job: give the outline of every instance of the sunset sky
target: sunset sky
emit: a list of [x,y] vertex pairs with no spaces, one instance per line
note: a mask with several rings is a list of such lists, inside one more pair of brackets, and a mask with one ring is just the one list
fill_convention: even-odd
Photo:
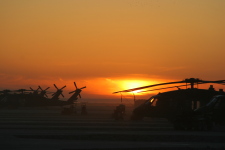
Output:
[[120,90],[164,82],[173,81],[179,81],[190,77],[199,78],[205,80],[221,80],[225,79],[225,9],[225,0],[0,0],[0,90],[7,89],[32,88],[36,89],[39,84],[43,88],[51,87],[49,91],[55,91],[53,84],[55,84],[60,88],[67,84],[64,95],[69,96],[66,93],[75,89],[73,82],[75,81],[79,87],[87,86],[82,93],[83,99],[100,98],[119,98],[119,96],[111,93]]

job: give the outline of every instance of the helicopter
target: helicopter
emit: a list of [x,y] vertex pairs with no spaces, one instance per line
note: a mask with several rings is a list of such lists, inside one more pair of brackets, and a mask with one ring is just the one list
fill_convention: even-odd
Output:
[[85,86],[81,88],[77,88],[77,86],[75,82],[74,81],[74,84],[75,88],[77,89],[68,93],[70,94],[74,93],[73,94],[68,100],[69,101],[76,101],[78,98],[78,96],[81,98],[80,92],[81,94],[82,89],[86,88],[86,86]]
[[30,92],[28,95],[28,91],[33,91],[31,90],[23,89],[20,89],[16,90],[6,90],[0,91],[1,94],[2,92],[0,99],[0,107],[3,107],[16,108],[23,103],[24,103],[26,98],[30,95],[32,94]]
[[[129,92],[146,89],[163,85],[178,84],[187,83],[184,85],[174,86],[143,91],[145,92],[177,87],[178,89],[179,90],[174,90],[161,93],[158,93],[158,94],[151,97],[135,108],[132,113],[131,119],[134,120],[141,120],[145,117],[158,118],[165,118],[175,124],[176,121],[178,117],[185,116],[186,114],[190,114],[195,110],[206,105],[211,99],[213,96],[218,95],[225,95],[224,91],[221,89],[218,91],[215,90],[212,85],[207,89],[203,89],[195,88],[196,85],[198,87],[199,84],[213,83],[211,84],[224,84],[225,80],[209,81],[201,80],[197,78],[187,78],[187,79],[180,81],[162,83],[156,84],[130,89],[114,92],[114,93]],[[183,89],[179,88],[183,86],[187,86],[186,87],[190,86],[190,88]]]
[[[76,113],[76,104],[75,106],[71,104],[73,104],[75,101],[76,103],[79,95],[79,98],[81,98],[80,92],[81,94],[82,89],[86,88],[86,86],[85,86],[81,88],[77,88],[77,86],[75,82],[74,81],[74,85],[76,89],[73,91],[69,92],[69,94],[73,94],[71,96],[67,101],[69,104],[70,102],[70,108],[64,108],[61,113],[63,115],[70,115],[74,113]],[[87,114],[86,108],[86,104],[84,104],[83,103],[82,108],[81,114]]]
[[39,88],[41,91],[39,94],[40,96],[44,97],[44,96],[48,98],[47,94],[46,94],[48,89],[51,87],[47,87],[44,91],[41,87],[40,85]]
[[46,93],[47,91],[50,87],[47,87],[44,91],[39,85],[39,89],[41,89],[41,91],[38,97],[35,97],[34,101],[33,99],[32,102],[34,104],[30,104],[30,106],[59,106],[70,105],[77,101],[78,97],[78,95],[81,99],[81,95],[80,94],[83,88],[86,88],[86,86],[81,88],[77,88],[75,81],[74,84],[76,88],[77,89],[69,93],[69,94],[73,93],[73,95],[65,101],[59,99],[59,95],[60,96],[64,97],[63,93],[63,89],[67,86],[66,85],[60,88],[57,87],[56,84],[53,84],[56,89],[56,92],[52,94],[52,98],[48,98],[48,97]]
[[173,121],[174,129],[177,130],[199,130],[203,131],[208,130],[212,130],[214,126],[218,125],[223,126],[225,125],[225,120],[224,116],[225,112],[225,95],[216,95],[205,105],[198,108],[192,111],[177,115],[176,119]]
[[8,97],[12,95],[11,93],[14,91],[7,89],[4,90],[0,91],[0,107],[3,107],[9,104],[10,102],[8,98]]
[[31,86],[30,89],[30,90],[34,92],[32,94],[34,95],[38,95],[39,86],[35,91]]
[[[51,88],[49,87],[44,90],[39,86],[37,90],[33,90],[31,87],[31,90],[21,89],[12,91],[10,90],[6,90],[0,91],[1,94],[0,107],[9,107],[13,106],[13,108],[24,107],[30,107],[49,106],[61,106],[73,104],[78,98],[76,97],[80,96],[80,93],[84,87],[79,89],[76,86],[76,90],[71,92],[74,93],[67,101],[59,100],[59,98],[60,94],[63,98],[65,96],[62,94],[63,90],[66,86],[61,87],[63,88],[59,88],[54,84],[53,84],[56,89],[57,89],[55,93],[52,94],[52,98],[48,98],[47,93],[46,95],[47,89]],[[33,93],[26,93],[26,91],[33,91]],[[41,89],[41,92],[39,93],[38,94],[38,89]]]
[[[59,96],[61,95],[64,97],[63,93],[62,95],[63,90],[61,90],[67,86],[63,86],[63,87],[59,89],[55,84],[52,84],[56,87],[57,91],[52,94],[52,98],[47,98],[46,93],[47,88],[39,93],[39,91],[38,90],[42,88],[39,86],[37,90],[33,90],[30,86],[30,90],[23,89],[15,90],[16,92],[20,92],[19,94],[17,93],[12,94],[8,97],[8,101],[9,101],[11,106],[12,104],[15,108],[20,107],[31,107],[48,106],[56,106],[65,105],[66,101],[63,101],[59,100]],[[32,91],[32,93],[26,93],[26,91]]]

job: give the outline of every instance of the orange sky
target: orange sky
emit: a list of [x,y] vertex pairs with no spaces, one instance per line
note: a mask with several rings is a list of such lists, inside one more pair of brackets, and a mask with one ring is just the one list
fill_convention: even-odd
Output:
[[83,98],[111,98],[120,97],[117,95],[112,95],[112,92],[129,88],[133,85],[142,86],[160,82],[175,81],[179,81],[191,77],[200,78],[204,80],[217,80],[224,79],[225,75],[224,65],[225,43],[225,0],[219,0],[120,0],[68,0],[64,1],[58,0],[0,0],[0,17],[1,21],[0,28],[0,89],[11,89],[35,87],[40,85],[44,88],[50,86],[50,90],[54,91],[53,83],[60,87],[67,85],[66,92],[74,90],[73,82],[76,80],[78,87],[88,86],[82,93]]

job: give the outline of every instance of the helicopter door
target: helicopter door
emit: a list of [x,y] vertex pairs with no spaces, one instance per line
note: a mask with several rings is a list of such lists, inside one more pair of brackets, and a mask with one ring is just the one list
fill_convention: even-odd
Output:
[[200,106],[200,101],[194,100],[190,101],[192,102],[192,110],[198,109]]
[[221,123],[225,123],[225,117],[224,119],[225,109],[225,97],[218,97],[216,104],[214,105],[213,112],[213,117],[215,121],[216,122]]
[[154,98],[150,100],[151,102],[151,106],[155,107],[156,106],[157,106],[158,99],[156,98]]
[[152,101],[150,109],[152,114],[150,115],[153,117],[162,117],[162,118],[166,117],[167,112],[168,108],[168,105],[167,100],[162,99],[154,98],[154,100]]

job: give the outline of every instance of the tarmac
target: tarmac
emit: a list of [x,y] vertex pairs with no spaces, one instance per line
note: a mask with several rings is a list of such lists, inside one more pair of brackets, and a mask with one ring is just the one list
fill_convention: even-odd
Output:
[[46,107],[30,108],[8,109],[0,109],[0,149],[3,150],[70,150],[103,150],[107,149],[112,150],[130,150],[142,149],[146,150],[151,149],[196,149],[225,149],[225,131],[223,126],[217,126],[211,131],[175,131],[172,124],[165,119],[161,118],[145,118],[141,121],[132,121],[129,119],[133,108],[131,105],[126,107],[126,112],[124,120],[116,120],[111,116],[116,106],[115,104],[87,104],[87,115],[81,115],[79,108],[76,114],[68,115],[62,115],[61,113],[62,107]]

